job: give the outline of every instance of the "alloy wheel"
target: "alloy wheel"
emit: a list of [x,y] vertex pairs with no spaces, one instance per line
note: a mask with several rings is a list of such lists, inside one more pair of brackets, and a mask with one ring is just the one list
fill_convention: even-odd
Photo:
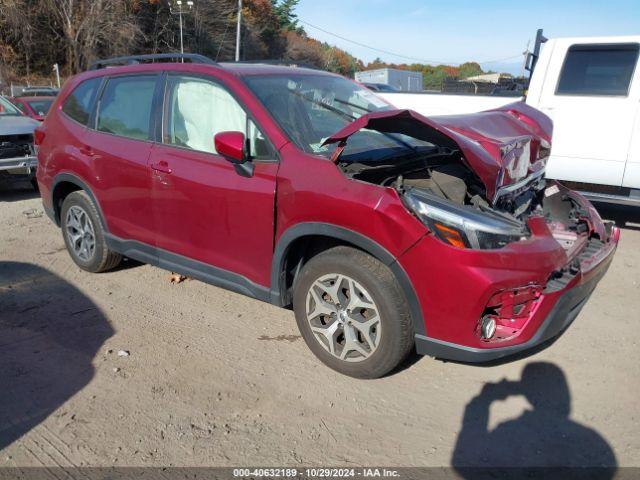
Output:
[[367,290],[357,281],[343,274],[327,274],[316,280],[308,291],[306,301],[306,318],[317,341],[332,355],[341,360],[351,362],[357,362],[365,360],[373,354],[379,345],[381,336],[381,324],[378,308]]
[[91,221],[86,211],[77,205],[73,205],[68,210],[66,216],[66,235],[73,251],[78,258],[86,262],[91,260],[95,252],[95,232]]

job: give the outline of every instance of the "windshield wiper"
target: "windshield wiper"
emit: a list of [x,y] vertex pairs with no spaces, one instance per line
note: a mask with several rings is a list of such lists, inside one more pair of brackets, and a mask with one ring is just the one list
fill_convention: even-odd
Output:
[[[329,111],[336,113],[353,121],[358,118],[343,111],[337,108],[320,101],[318,101],[302,93],[293,90],[289,90],[295,95],[309,102],[322,107]],[[404,147],[415,152],[417,148],[400,139],[399,139],[392,134],[383,132],[377,132],[394,141]],[[345,104],[354,106],[357,108],[361,108],[368,113],[371,113],[371,111],[345,101],[334,98],[334,101]]]
[[338,114],[351,120],[352,121],[358,118],[345,112],[335,107],[328,105],[325,103],[311,98],[305,94],[295,91],[291,90],[291,93],[309,102],[322,107],[328,110]]

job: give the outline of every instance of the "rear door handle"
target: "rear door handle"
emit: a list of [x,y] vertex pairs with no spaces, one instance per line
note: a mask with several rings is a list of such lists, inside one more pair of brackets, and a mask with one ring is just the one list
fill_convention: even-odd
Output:
[[172,173],[172,169],[171,169],[166,161],[163,160],[156,163],[152,163],[151,166],[152,169],[159,172],[170,174]]

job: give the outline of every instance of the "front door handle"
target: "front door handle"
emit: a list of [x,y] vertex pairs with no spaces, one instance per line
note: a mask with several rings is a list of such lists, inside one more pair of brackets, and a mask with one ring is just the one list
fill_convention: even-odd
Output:
[[172,173],[172,169],[171,169],[166,161],[163,160],[156,163],[152,163],[151,166],[152,169],[159,172],[170,174]]

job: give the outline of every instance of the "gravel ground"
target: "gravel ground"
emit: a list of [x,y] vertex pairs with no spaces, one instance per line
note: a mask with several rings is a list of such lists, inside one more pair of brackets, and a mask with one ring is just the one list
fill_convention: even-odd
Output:
[[638,432],[640,297],[640,225],[637,210],[620,208],[603,210],[604,217],[615,218],[624,229],[620,247],[609,271],[572,327],[550,348],[531,357],[498,366],[480,367],[449,363],[429,358],[413,358],[398,372],[381,380],[359,381],[335,373],[316,361],[298,334],[292,312],[192,280],[172,285],[167,271],[131,262],[112,272],[94,275],[78,270],[67,255],[60,232],[43,213],[39,198],[26,189],[0,192],[0,466],[276,466],[331,465],[446,466],[456,463],[492,465],[497,454],[504,464],[640,466],[640,436]]

